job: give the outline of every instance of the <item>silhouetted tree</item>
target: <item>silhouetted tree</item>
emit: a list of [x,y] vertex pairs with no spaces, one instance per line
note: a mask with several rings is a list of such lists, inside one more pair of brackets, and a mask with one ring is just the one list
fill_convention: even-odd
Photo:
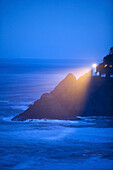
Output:
[[110,74],[113,74],[113,46],[112,48],[111,46],[110,51],[108,55],[104,57],[103,62],[104,63],[99,64],[97,67],[97,73],[98,71],[101,77],[101,74],[106,74],[107,77],[110,77]]
[[109,54],[113,55],[113,47],[110,48],[110,53]]

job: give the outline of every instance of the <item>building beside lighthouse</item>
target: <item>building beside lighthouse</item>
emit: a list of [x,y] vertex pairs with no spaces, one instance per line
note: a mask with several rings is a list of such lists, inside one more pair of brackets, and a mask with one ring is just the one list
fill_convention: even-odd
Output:
[[104,56],[103,62],[98,65],[95,63],[92,65],[92,76],[106,77],[110,78],[108,77],[113,77],[113,47],[111,47],[110,50],[109,56],[108,54],[105,58]]
[[111,64],[102,63],[98,65],[95,63],[92,65],[92,76],[106,77],[113,77],[113,64],[109,63]]

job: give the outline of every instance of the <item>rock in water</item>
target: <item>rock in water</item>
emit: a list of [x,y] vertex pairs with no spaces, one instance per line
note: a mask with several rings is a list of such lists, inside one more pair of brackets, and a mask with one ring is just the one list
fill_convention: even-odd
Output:
[[13,118],[12,120],[20,120],[22,121],[28,119],[53,119],[70,120],[74,120],[78,115],[83,116],[81,115],[88,116],[86,115],[101,116],[113,116],[113,78],[92,77],[90,72],[79,78],[79,80],[76,80],[75,76],[71,73],[67,75],[65,79],[63,80],[56,86],[54,90],[49,93],[47,93],[43,94],[39,100],[35,101],[33,105],[32,105],[26,110],[22,113]]
[[71,96],[73,89],[75,89],[76,85],[76,79],[74,75],[72,74],[68,74],[66,78],[59,83],[59,84],[52,92],[43,94],[39,100],[35,101],[33,105],[28,108],[27,110],[13,118],[12,120],[18,120],[35,119],[44,119],[42,118],[51,119],[67,119],[74,118],[74,117],[71,113],[69,108],[67,106],[67,102],[69,107],[69,105],[68,101]]

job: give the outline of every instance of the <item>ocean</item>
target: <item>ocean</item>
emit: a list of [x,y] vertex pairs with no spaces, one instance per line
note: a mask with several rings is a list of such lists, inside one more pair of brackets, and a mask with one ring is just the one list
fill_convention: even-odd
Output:
[[89,71],[92,61],[80,63],[79,61],[55,60],[22,60],[13,60],[5,60],[1,62],[0,67],[0,136],[0,169],[3,170],[25,170],[37,169],[42,170],[63,170],[61,169],[69,170],[73,170],[77,169],[88,170],[92,169],[113,170],[113,119],[108,117],[79,117],[82,119],[73,121],[53,120],[33,120],[32,122],[28,120],[23,122],[12,122],[10,119],[22,112],[26,109],[45,92],[49,92],[54,89],[57,84],[71,71],[77,78],[81,75],[88,71]]

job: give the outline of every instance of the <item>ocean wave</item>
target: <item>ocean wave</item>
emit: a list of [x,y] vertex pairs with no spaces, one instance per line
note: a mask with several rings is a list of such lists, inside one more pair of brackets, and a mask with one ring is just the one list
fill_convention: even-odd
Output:
[[23,122],[40,122],[38,123],[42,122],[53,123],[70,123],[75,124],[79,122],[80,121],[75,120],[71,121],[73,120],[64,120],[50,119],[28,119]]
[[1,121],[9,122],[13,122],[11,121],[14,116],[10,116],[8,117],[3,117],[2,116]]
[[22,106],[19,105],[15,106],[9,106],[13,109],[19,110],[23,110],[23,111],[27,109],[29,107],[27,106]]
[[7,101],[3,100],[0,100],[0,103],[8,103],[10,101],[5,100]]
[[56,124],[61,125],[68,126],[72,125],[71,126],[79,127],[78,126],[90,125],[97,124],[94,122],[82,120],[63,120],[49,119],[28,119],[23,122],[36,123],[43,123]]
[[76,117],[82,120],[89,121],[93,121],[97,119],[113,119],[113,117],[107,116],[88,116],[84,117],[82,116],[78,116]]
[[[67,125],[77,126],[80,125],[92,125],[96,123],[94,122],[92,122],[84,120],[64,120],[50,119],[26,119],[28,120],[20,121],[13,121],[16,122],[31,123],[45,123],[43,124],[47,123],[52,124]],[[3,117],[2,119],[3,121],[12,122],[12,120],[11,119],[15,116],[11,116],[7,117]]]

